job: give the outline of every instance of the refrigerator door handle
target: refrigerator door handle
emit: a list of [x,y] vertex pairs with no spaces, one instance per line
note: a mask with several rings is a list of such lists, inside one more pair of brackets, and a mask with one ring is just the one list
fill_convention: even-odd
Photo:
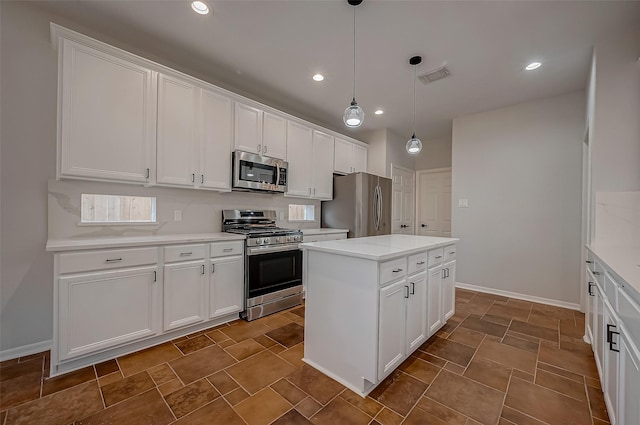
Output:
[[373,205],[372,203],[373,213],[374,225],[377,230],[378,223],[378,219],[377,215],[378,211],[377,204],[377,196],[378,198],[377,186],[374,190],[373,197]]
[[380,229],[381,214],[382,198],[381,200],[382,194],[381,189],[379,185],[377,185],[375,189],[375,223],[376,231],[379,231]]
[[382,205],[383,207],[383,195],[382,190],[380,186],[378,186],[379,195],[378,200],[378,206],[379,210],[378,215],[378,227],[380,226],[380,222],[382,221],[383,210]]

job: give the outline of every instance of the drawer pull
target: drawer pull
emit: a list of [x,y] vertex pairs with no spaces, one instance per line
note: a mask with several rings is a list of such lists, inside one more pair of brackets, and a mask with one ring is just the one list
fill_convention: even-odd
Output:
[[124,260],[121,258],[114,258],[112,259],[106,259],[106,262],[109,263],[118,262]]
[[610,350],[615,352],[619,352],[619,349],[615,348],[613,348],[614,341],[613,340],[613,335],[620,335],[619,332],[612,331],[611,328],[616,328],[616,325],[607,324],[607,332],[606,341],[609,345]]
[[423,261],[418,262],[416,264],[418,265],[422,265],[426,263]]
[[223,252],[232,252],[233,250],[233,248],[225,248],[224,247]]
[[181,257],[190,256],[194,253],[190,252],[181,252],[179,255]]
[[592,273],[597,276],[601,275],[602,273],[598,271],[593,271]]
[[441,256],[435,256],[435,259],[439,259],[443,257]]
[[595,294],[592,290],[592,288],[594,285],[594,283],[592,282],[588,282],[588,294],[591,296],[595,296]]
[[450,253],[448,254],[452,255],[456,253],[455,251],[448,252]]
[[593,264],[593,261],[589,260],[587,260],[586,263],[589,264]]
[[398,273],[403,271],[403,269],[402,268],[398,268],[391,271],[394,273]]
[[411,287],[410,294],[415,294],[415,284],[414,282],[410,282]]
[[405,285],[404,287],[405,289],[405,298],[409,298],[409,287]]

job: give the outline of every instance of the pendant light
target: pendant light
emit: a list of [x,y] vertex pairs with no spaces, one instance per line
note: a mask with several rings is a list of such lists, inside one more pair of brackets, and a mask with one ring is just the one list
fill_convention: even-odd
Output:
[[347,0],[349,5],[354,6],[353,13],[353,97],[349,107],[346,108],[343,116],[343,120],[346,126],[354,128],[360,126],[364,119],[364,112],[361,107],[357,103],[355,98],[356,82],[356,26],[355,7],[362,3],[362,0]]
[[416,91],[415,86],[417,71],[417,66],[421,63],[422,59],[421,56],[415,56],[409,59],[410,65],[414,66],[413,93],[413,133],[411,137],[408,141],[406,145],[406,149],[409,154],[414,155],[418,154],[422,149],[422,142],[416,137],[415,130],[416,101]]

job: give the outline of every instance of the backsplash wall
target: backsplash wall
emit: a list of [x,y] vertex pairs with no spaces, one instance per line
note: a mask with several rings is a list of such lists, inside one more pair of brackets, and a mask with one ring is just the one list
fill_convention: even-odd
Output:
[[[225,193],[203,190],[156,187],[147,187],[124,184],[52,179],[48,181],[48,239],[55,239],[174,234],[221,232],[222,209],[269,209],[276,210],[279,218],[284,216],[284,220],[278,220],[277,226],[292,228],[320,228],[320,201],[301,198],[292,198],[279,195],[250,192],[235,192]],[[157,224],[131,225],[80,225],[81,193],[156,197],[156,214]],[[315,205],[315,222],[288,222],[288,204]],[[174,210],[182,210],[182,221],[174,221]]]
[[599,245],[616,246],[637,247],[640,243],[640,192],[597,192],[595,195],[595,232],[594,243]]

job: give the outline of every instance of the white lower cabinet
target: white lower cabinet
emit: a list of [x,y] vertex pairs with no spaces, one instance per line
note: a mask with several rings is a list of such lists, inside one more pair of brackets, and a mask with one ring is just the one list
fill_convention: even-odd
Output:
[[443,320],[446,321],[455,314],[455,282],[456,260],[445,263],[443,266],[442,295],[442,300]]
[[205,260],[197,260],[164,265],[164,303],[163,330],[166,331],[201,322],[205,319],[204,311],[205,269]]
[[619,370],[619,347],[620,345],[618,327],[618,319],[609,303],[605,301],[603,316],[604,322],[603,327],[605,335],[602,362],[603,370],[607,370],[602,386],[606,405],[611,406],[608,410],[611,425],[617,425],[618,388]]
[[407,353],[411,353],[426,341],[428,337],[427,314],[428,307],[427,278],[426,271],[407,278],[408,285],[407,312],[406,337]]
[[243,262],[244,258],[241,256],[233,256],[229,257],[215,258],[210,260],[209,295],[209,318],[211,319],[233,313],[237,313],[243,310],[244,302],[244,275]]
[[380,289],[379,318],[379,347],[378,370],[378,379],[381,379],[398,366],[403,361],[406,356],[406,340],[405,336],[406,322],[406,309],[405,294],[408,292],[405,279]]
[[428,270],[428,309],[427,325],[429,330],[429,334],[433,334],[443,325],[442,302],[442,283],[443,269],[441,265]]
[[640,351],[622,327],[619,337],[620,346],[619,371],[619,402],[617,419],[619,425],[625,425],[640,424]]

